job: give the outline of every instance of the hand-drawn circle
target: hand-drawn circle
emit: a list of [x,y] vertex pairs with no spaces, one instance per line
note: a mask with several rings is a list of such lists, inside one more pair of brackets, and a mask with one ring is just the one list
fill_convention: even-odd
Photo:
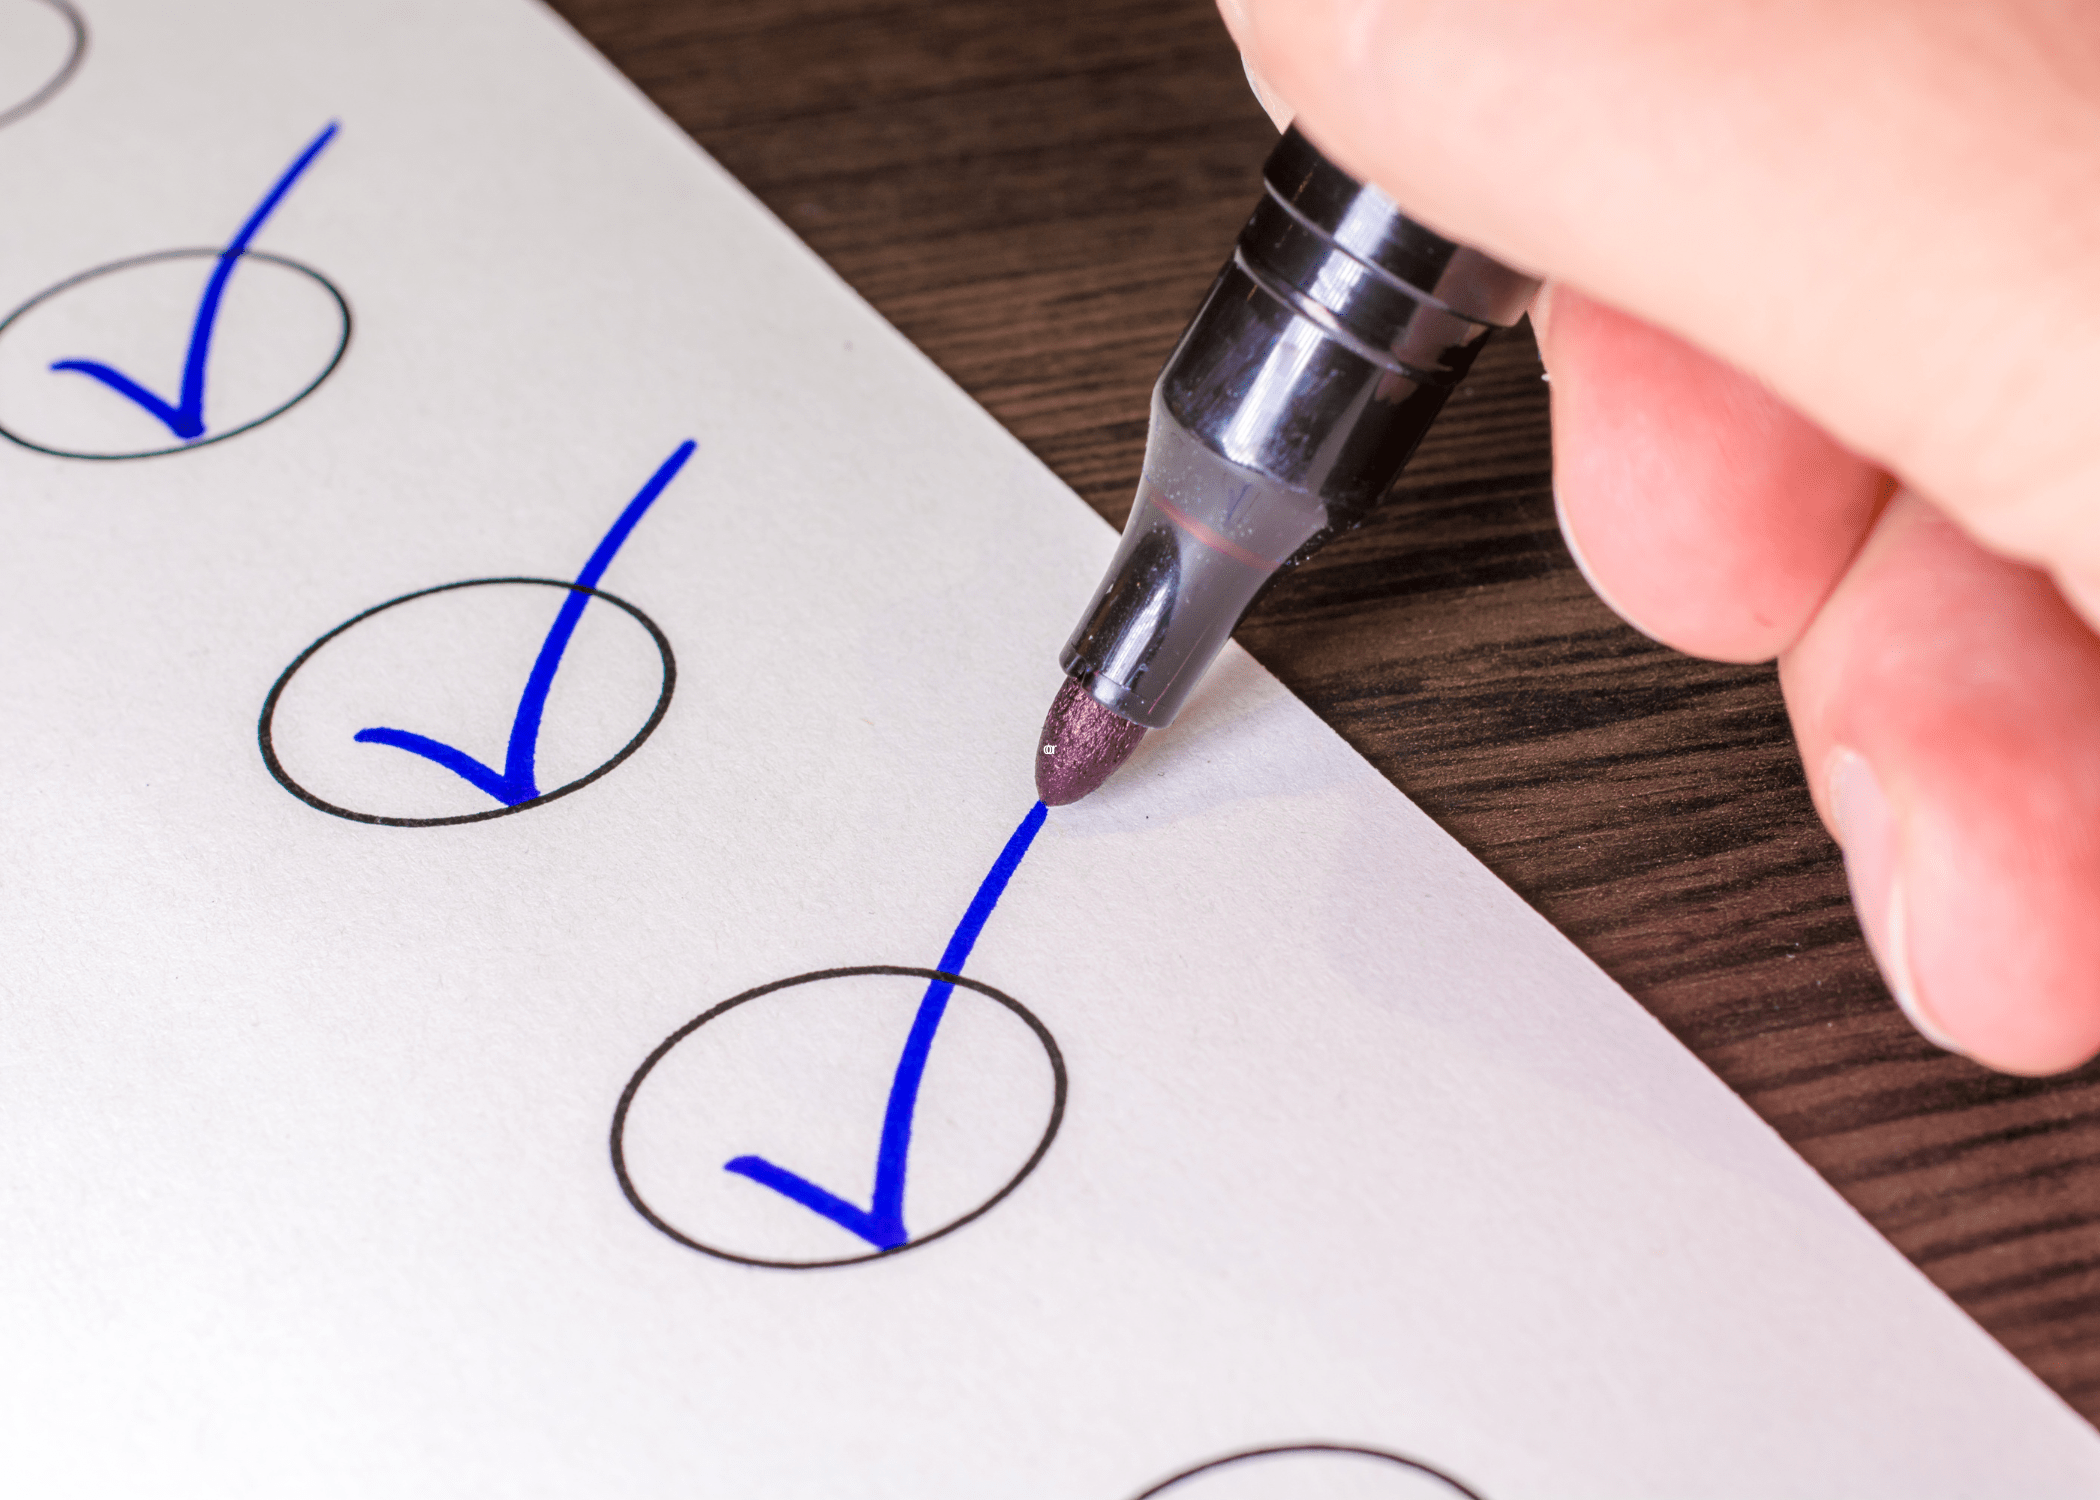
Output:
[[[718,1004],[673,1032],[648,1055],[624,1087],[613,1117],[610,1146],[613,1169],[625,1198],[642,1218],[673,1241],[709,1256],[736,1263],[782,1270],[819,1270],[890,1259],[946,1236],[976,1220],[1012,1194],[1042,1161],[1061,1127],[1068,1094],[1068,1074],[1062,1053],[1047,1026],[1019,1001],[984,983],[938,970],[890,965],[867,965],[820,970],[755,987]],[[1053,1077],[1053,1098],[1048,1120],[1038,1144],[1016,1173],[995,1193],[976,1208],[937,1229],[916,1236],[899,1245],[861,1255],[818,1261],[780,1261],[744,1255],[702,1242],[677,1229],[652,1210],[632,1180],[627,1165],[624,1140],[630,1108],[647,1077],[677,1045],[704,1026],[737,1007],[782,990],[815,982],[872,975],[943,981],[976,992],[1006,1008],[1030,1029],[1048,1057]]]
[[[102,462],[117,462],[191,452],[242,434],[274,420],[305,400],[335,371],[348,349],[352,332],[352,315],[346,297],[324,274],[300,262],[280,255],[251,249],[242,252],[241,258],[268,262],[311,278],[332,298],[341,320],[341,331],[333,354],[307,384],[276,407],[237,426],[190,441],[125,453],[83,452],[45,445],[11,430],[0,415],[0,436],[28,449],[57,457]],[[0,320],[0,341],[4,341],[10,328],[41,305],[85,283],[143,265],[179,259],[216,259],[225,252],[208,248],[179,248],[137,256],[97,266],[44,289]]]
[[[282,787],[317,810],[352,821],[392,827],[433,827],[475,823],[524,812],[565,796],[603,777],[631,756],[662,722],[676,686],[676,665],[670,642],[658,625],[637,606],[609,592],[570,581],[533,577],[512,576],[464,580],[415,591],[383,602],[339,624],[307,646],[279,676],[266,697],[258,722],[258,742],[265,765]],[[474,813],[434,818],[401,818],[363,813],[330,803],[298,783],[281,764],[272,740],[272,723],[281,697],[294,675],[328,644],[356,626],[388,610],[431,595],[478,587],[521,584],[534,585],[587,594],[623,610],[648,632],[660,655],[663,673],[661,690],[647,721],[619,751],[586,774],[527,801]]]
[[69,0],[41,0],[58,13],[71,31],[71,42],[66,56],[57,71],[25,97],[11,104],[0,100],[0,129],[13,124],[45,104],[70,81],[84,60],[88,42],[88,30],[84,19]]
[[1178,1473],[1141,1492],[1132,1500],[1150,1500],[1154,1497],[1168,1495],[1186,1482],[1228,1467],[1259,1460],[1287,1459],[1292,1455],[1322,1454],[1360,1457],[1378,1461],[1437,1482],[1448,1488],[1453,1500],[1484,1500],[1483,1496],[1446,1473],[1424,1462],[1385,1450],[1346,1444],[1313,1442],[1270,1446],[1240,1451],[1204,1463]]

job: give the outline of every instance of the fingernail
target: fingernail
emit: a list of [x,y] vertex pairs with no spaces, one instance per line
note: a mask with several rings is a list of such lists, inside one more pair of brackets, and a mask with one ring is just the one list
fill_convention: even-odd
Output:
[[1826,785],[1845,858],[1849,889],[1867,941],[1899,1007],[1922,1036],[1948,1051],[1961,1052],[1922,1004],[1909,961],[1908,916],[1903,894],[1895,821],[1882,786],[1865,756],[1842,746],[1832,752]]
[[1619,602],[1601,583],[1586,557],[1574,529],[1570,523],[1567,510],[1556,487],[1554,494],[1556,520],[1565,544],[1583,579],[1602,602],[1624,622],[1650,639],[1665,645],[1661,637],[1644,625]]
[[1549,370],[1547,347],[1554,291],[1554,284],[1546,281],[1536,292],[1528,311],[1534,338],[1542,362]]
[[1244,49],[1250,34],[1250,20],[1243,0],[1218,0],[1220,12],[1235,42],[1242,45],[1241,57],[1243,72],[1256,99],[1279,131],[1287,130],[1293,117],[1293,112],[1261,75]]
[[[1559,489],[1559,476],[1556,471],[1553,497],[1557,524],[1569,553],[1583,579],[1602,602],[1625,623],[1659,644],[1667,644],[1659,634],[1642,623],[1602,582],[1586,554]],[[1569,437],[1569,426],[1580,419],[1571,414],[1581,404],[1572,399],[1569,385],[1555,386],[1554,400],[1555,448],[1562,452],[1577,447],[1578,440]],[[1550,284],[1536,294],[1530,310],[1542,351],[1545,338],[1544,325],[1551,326]]]
[[1243,71],[1250,87],[1260,105],[1279,131],[1287,130],[1293,118],[1293,110],[1265,82],[1248,59],[1242,54]]

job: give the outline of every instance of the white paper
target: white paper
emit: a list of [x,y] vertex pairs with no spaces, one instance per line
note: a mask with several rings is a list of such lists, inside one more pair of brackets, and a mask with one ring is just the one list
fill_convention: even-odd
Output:
[[[0,1054],[0,1454],[20,1494],[1130,1498],[1243,1450],[1334,1444],[1211,1467],[1164,1492],[1179,1500],[1450,1496],[1547,1497],[2090,1495],[2100,1489],[2096,1435],[1917,1274],[1648,1016],[1245,657],[1232,651],[1185,716],[1092,800],[1048,816],[974,945],[928,1048],[896,1212],[874,1191],[878,1147],[926,980],[829,969],[934,969],[1031,801],[1029,754],[1063,639],[1113,547],[1110,531],[553,18],[519,0],[82,0],[91,45],[71,78],[0,134],[0,309],[35,304],[0,332],[0,650],[7,690],[0,896],[8,938]],[[568,601],[576,612],[522,760],[518,706]],[[608,598],[569,589],[653,475],[665,483],[594,577]],[[49,0],[0,0],[0,38],[45,34]],[[225,271],[201,378],[184,387],[205,287]],[[830,1217],[755,1175],[770,1169],[833,1194]],[[335,122],[236,257],[237,232]]]

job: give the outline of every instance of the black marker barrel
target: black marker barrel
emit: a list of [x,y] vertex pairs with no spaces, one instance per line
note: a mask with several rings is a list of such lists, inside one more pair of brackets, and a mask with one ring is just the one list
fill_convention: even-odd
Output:
[[1384,194],[1340,171],[1294,128],[1264,165],[1264,193],[1204,303],[1156,382],[1143,478],[1119,550],[1060,661],[1098,703],[1146,729],[1166,727],[1247,609],[1274,578],[1362,519],[1382,498],[1493,330],[1518,320],[1537,282],[1410,220]]

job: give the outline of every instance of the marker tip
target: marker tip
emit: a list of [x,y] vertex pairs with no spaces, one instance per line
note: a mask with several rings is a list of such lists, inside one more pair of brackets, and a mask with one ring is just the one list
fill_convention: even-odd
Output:
[[1067,678],[1054,699],[1036,743],[1035,782],[1040,800],[1053,807],[1076,802],[1098,788],[1132,754],[1147,730],[1100,704],[1074,678]]

